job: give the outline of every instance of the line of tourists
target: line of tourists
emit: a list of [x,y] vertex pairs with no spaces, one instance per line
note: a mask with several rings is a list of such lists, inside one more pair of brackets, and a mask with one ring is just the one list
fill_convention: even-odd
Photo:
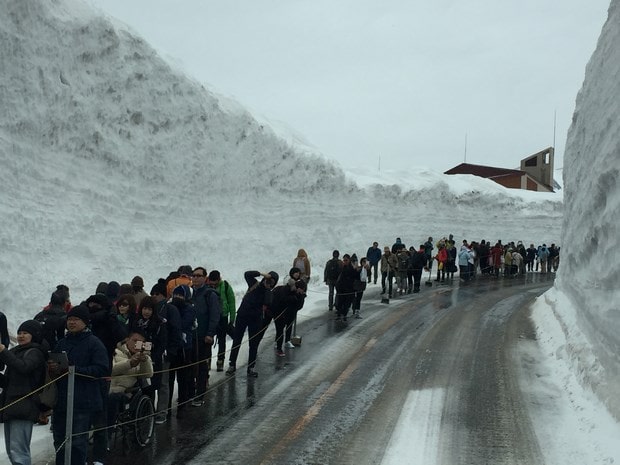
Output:
[[367,249],[366,256],[358,260],[356,254],[344,254],[341,260],[339,250],[334,250],[330,259],[325,263],[323,280],[328,287],[328,311],[336,310],[336,320],[346,321],[350,308],[356,318],[361,318],[360,303],[367,284],[377,284],[380,275],[381,295],[389,298],[419,292],[423,273],[427,272],[430,283],[434,266],[436,271],[435,282],[441,283],[452,282],[457,271],[461,281],[469,281],[479,274],[497,277],[501,276],[512,277],[534,271],[543,273],[557,271],[559,264],[560,248],[552,244],[548,248],[545,243],[536,247],[532,243],[527,249],[521,241],[504,244],[499,239],[492,248],[487,240],[469,242],[465,240],[457,247],[453,234],[434,242],[430,236],[416,248],[412,246],[407,248],[399,236],[391,246],[384,246],[382,251],[376,241]]
[[[93,432],[91,458],[93,465],[105,464],[111,441],[111,433],[118,415],[136,383],[141,383],[143,392],[151,397],[155,406],[157,424],[165,423],[175,409],[177,418],[184,419],[187,407],[203,407],[208,386],[213,347],[217,344],[216,371],[224,372],[227,336],[233,340],[226,375],[234,376],[239,351],[245,331],[249,333],[248,377],[257,377],[256,362],[259,345],[272,320],[276,327],[275,355],[286,356],[282,348],[291,349],[292,328],[298,311],[303,307],[310,273],[310,263],[304,250],[300,249],[286,281],[278,287],[278,272],[245,271],[247,289],[237,310],[234,291],[218,270],[207,271],[205,267],[181,266],[166,278],[160,278],[147,295],[142,277],[136,275],[129,284],[122,285],[115,281],[99,283],[94,294],[73,307],[67,285],[57,285],[46,308],[19,326],[15,346],[11,348],[5,316],[0,312],[0,362],[0,417],[4,425],[6,451],[12,465],[30,463],[30,444],[34,423],[46,424],[51,419],[57,465],[64,464],[67,408],[67,370],[69,365],[75,366],[75,398],[73,408],[73,435],[71,443],[71,465],[87,463],[89,452],[89,432]],[[56,387],[54,402],[43,403],[41,393],[47,382]],[[177,403],[173,405],[174,383],[178,386]]]

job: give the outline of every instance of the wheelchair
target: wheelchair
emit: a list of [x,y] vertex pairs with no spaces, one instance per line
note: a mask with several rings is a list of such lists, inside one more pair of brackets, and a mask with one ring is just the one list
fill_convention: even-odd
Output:
[[[154,412],[154,407],[152,399],[146,394],[141,386],[137,385],[118,397],[120,412],[117,416],[113,432],[114,440],[116,440],[116,436],[120,433],[122,437],[124,447],[128,446],[130,437],[138,446],[143,447],[147,446],[151,441],[153,436],[155,423]],[[131,394],[130,398],[127,394]]]

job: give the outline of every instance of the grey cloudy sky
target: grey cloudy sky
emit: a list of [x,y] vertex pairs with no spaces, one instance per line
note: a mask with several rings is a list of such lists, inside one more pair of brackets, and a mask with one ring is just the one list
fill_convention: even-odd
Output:
[[337,160],[344,168],[366,166],[371,169],[385,168],[425,166],[443,171],[463,161],[467,139],[467,162],[512,168],[518,166],[520,159],[554,144],[554,112],[557,112],[556,137],[556,167],[561,167],[566,136],[585,69],[607,15],[609,0],[390,0],[382,2],[363,0],[253,0],[88,0],[92,4],[131,26],[159,51],[193,77],[219,93],[233,97],[253,113],[290,126],[327,157]]

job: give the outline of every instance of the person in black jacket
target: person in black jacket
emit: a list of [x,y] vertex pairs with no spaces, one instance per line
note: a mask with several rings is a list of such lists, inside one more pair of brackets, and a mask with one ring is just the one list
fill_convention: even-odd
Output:
[[155,301],[155,311],[159,317],[165,324],[167,337],[164,349],[161,373],[155,373],[152,380],[153,384],[158,386],[157,393],[156,416],[154,421],[158,424],[164,424],[171,415],[172,401],[176,376],[176,370],[180,365],[181,358],[179,354],[182,349],[182,342],[181,319],[179,311],[175,306],[167,302],[166,280],[161,277],[151,290],[151,295]]
[[350,255],[346,254],[342,257],[343,265],[340,274],[336,283],[336,293],[337,291],[336,305],[337,313],[336,320],[347,321],[347,314],[354,300],[355,292],[353,282],[359,278],[359,272],[352,266]]
[[[96,294],[90,296],[86,301],[89,311],[91,330],[94,335],[101,340],[107,351],[109,369],[111,371],[114,354],[117,344],[125,340],[128,335],[128,325],[122,323],[118,317],[118,312],[112,300],[105,295]],[[107,424],[107,404],[109,393],[110,381],[101,380],[100,384],[102,401],[104,405],[101,411],[93,412],[93,426],[95,430],[93,434],[93,462],[99,462],[104,463],[107,455],[107,449],[108,435],[106,430]],[[114,285],[115,281],[111,281],[108,285],[107,293],[114,296],[115,289]]]
[[410,258],[413,280],[413,293],[420,293],[420,286],[422,274],[423,270],[427,267],[428,263],[428,256],[426,252],[425,244],[420,244],[419,249],[412,252]]
[[7,349],[10,345],[10,336],[9,336],[7,320],[6,316],[0,310],[0,343],[4,345]]
[[43,343],[41,324],[33,320],[28,320],[19,326],[17,334],[17,345],[9,350],[4,344],[0,344],[0,371],[6,364],[6,372],[3,376],[2,393],[0,397],[0,421],[4,423],[4,429],[6,452],[12,465],[31,463],[30,444],[34,422],[38,421],[40,412],[36,396],[26,396],[42,385],[45,379],[46,359],[48,345]]
[[[64,446],[66,438],[67,392],[67,377],[63,376],[57,380],[58,397],[52,418],[52,425],[54,441],[54,446],[56,450],[56,465],[83,465],[87,462],[88,434],[93,419],[97,414],[103,415],[104,403],[102,392],[102,378],[110,376],[111,371],[107,351],[101,340],[92,333],[88,327],[91,313],[86,304],[80,304],[70,310],[67,314],[67,335],[58,342],[53,350],[54,353],[66,353],[69,364],[75,366],[75,394],[73,401],[73,436],[71,446],[72,464],[64,464]],[[48,360],[48,369],[51,376],[59,376],[64,374],[62,367],[54,360]],[[106,436],[104,428],[102,435]]]
[[[229,366],[226,372],[227,376],[235,373],[236,369],[236,363],[244,333],[247,328],[248,334],[249,354],[247,372],[248,376],[253,377],[258,376],[255,367],[260,339],[259,335],[262,325],[263,312],[269,309],[272,301],[272,290],[277,283],[279,276],[274,270],[268,273],[262,273],[258,271],[246,271],[244,277],[248,285],[248,290],[244,296],[236,315],[233,343],[229,360]],[[262,275],[263,279],[260,282],[255,278]]]
[[284,356],[283,343],[286,339],[287,344],[286,348],[295,348],[290,341],[292,332],[292,325],[296,317],[297,312],[303,307],[306,295],[307,284],[304,280],[299,279],[293,283],[292,289],[289,283],[274,287],[272,294],[272,302],[263,319],[263,323],[261,331],[258,337],[262,341],[264,334],[273,319],[276,330],[275,348],[277,356]]

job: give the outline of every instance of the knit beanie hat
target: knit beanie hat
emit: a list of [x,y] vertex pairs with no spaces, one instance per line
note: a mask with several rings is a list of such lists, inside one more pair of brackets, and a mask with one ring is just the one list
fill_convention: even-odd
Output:
[[22,323],[18,328],[18,332],[26,332],[32,335],[32,342],[41,343],[43,338],[42,327],[40,323],[34,320],[27,320]]
[[88,307],[84,304],[82,304],[73,307],[67,314],[67,319],[71,317],[76,317],[84,321],[88,325],[90,322],[90,312]]
[[160,278],[157,283],[152,288],[150,292],[151,295],[155,295],[157,294],[161,295],[165,297],[167,294],[166,282],[164,279]]
[[175,287],[173,291],[173,297],[176,296],[181,296],[183,297],[185,301],[190,301],[192,296],[191,289],[186,285],[180,285],[176,287]]
[[116,281],[110,281],[108,284],[105,295],[113,302],[117,300],[120,295],[120,284]]

